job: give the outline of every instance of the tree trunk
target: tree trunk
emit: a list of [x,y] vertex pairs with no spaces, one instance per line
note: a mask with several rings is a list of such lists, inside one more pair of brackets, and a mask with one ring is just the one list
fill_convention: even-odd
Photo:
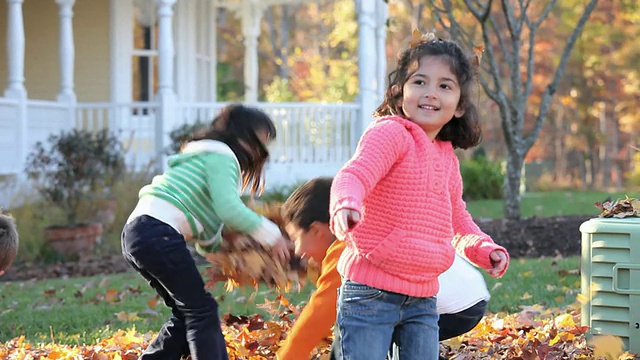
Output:
[[520,219],[521,214],[520,191],[522,176],[522,172],[524,161],[524,156],[520,155],[517,151],[510,151],[507,157],[507,168],[506,175],[504,179],[503,192],[505,196],[504,203],[504,213],[506,219],[513,220]]

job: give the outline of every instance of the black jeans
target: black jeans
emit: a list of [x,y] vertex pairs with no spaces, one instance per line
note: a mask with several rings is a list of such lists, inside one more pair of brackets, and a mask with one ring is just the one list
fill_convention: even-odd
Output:
[[483,300],[462,312],[451,314],[441,314],[438,324],[439,326],[439,340],[442,341],[464,334],[474,328],[481,320],[484,316],[487,306],[487,302]]
[[[471,307],[458,313],[448,314],[440,314],[438,323],[439,329],[439,341],[446,340],[463,334],[474,328],[481,320],[484,316],[487,306],[487,302],[484,299]],[[340,338],[339,331],[334,331],[334,341],[331,348],[330,360],[337,360],[342,359],[340,348]],[[390,349],[390,354],[393,354],[393,349]]]
[[166,305],[171,308],[173,314],[160,330],[157,336],[144,352],[140,359],[147,360],[164,359],[168,360],[179,359],[190,354],[193,360],[228,360],[226,346],[221,329],[217,303],[210,293],[205,289],[204,282],[182,236],[170,226],[150,216],[144,215],[135,219],[124,228],[122,235],[122,251],[125,258],[149,283],[163,299]]

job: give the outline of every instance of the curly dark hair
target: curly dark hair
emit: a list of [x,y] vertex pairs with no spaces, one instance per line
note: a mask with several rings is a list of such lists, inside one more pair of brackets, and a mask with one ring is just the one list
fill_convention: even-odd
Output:
[[419,68],[419,62],[423,57],[430,56],[438,57],[447,63],[460,84],[461,93],[458,108],[464,110],[464,114],[460,117],[455,117],[442,127],[436,138],[443,141],[451,141],[454,148],[466,149],[478,145],[482,138],[482,131],[479,125],[479,117],[477,109],[471,100],[471,85],[473,81],[475,72],[469,59],[455,42],[447,40],[436,39],[423,42],[416,46],[408,49],[399,54],[396,67],[388,76],[388,85],[383,102],[373,114],[378,117],[393,115],[399,115],[406,117],[402,109],[403,88],[408,79]]
[[269,156],[268,150],[258,137],[257,132],[266,131],[269,140],[275,139],[276,135],[275,125],[268,115],[259,109],[245,106],[240,104],[232,104],[223,108],[208,126],[194,132],[188,141],[194,141],[207,139],[221,141],[228,145],[237,157],[243,177],[243,190],[248,188],[252,194],[263,192],[264,184],[262,177],[263,168]]

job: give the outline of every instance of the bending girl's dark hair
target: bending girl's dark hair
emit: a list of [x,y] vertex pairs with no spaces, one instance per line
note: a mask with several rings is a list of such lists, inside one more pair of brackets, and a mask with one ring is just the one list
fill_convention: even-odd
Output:
[[274,124],[267,114],[258,109],[238,104],[234,104],[224,107],[208,126],[194,133],[188,141],[194,141],[207,139],[221,141],[228,145],[238,159],[243,178],[242,183],[243,190],[249,188],[252,194],[263,192],[264,184],[262,177],[264,166],[269,156],[267,148],[257,136],[257,132],[265,132],[269,140],[276,138],[276,129]]
[[454,148],[466,149],[478,145],[482,138],[482,131],[479,125],[479,117],[477,109],[471,100],[471,86],[474,76],[474,71],[468,58],[454,41],[437,40],[424,41],[416,46],[403,51],[398,58],[396,69],[389,74],[388,85],[383,102],[374,113],[376,117],[394,115],[407,116],[402,112],[403,88],[408,79],[418,69],[420,59],[426,56],[435,56],[439,57],[448,64],[452,72],[457,78],[461,91],[458,108],[464,110],[464,114],[460,117],[454,117],[441,129],[436,138],[443,141],[451,141]]

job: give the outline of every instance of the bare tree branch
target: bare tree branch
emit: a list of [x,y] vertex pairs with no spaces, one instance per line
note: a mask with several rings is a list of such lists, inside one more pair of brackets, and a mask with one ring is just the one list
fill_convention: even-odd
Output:
[[558,0],[551,0],[547,5],[540,16],[538,20],[534,23],[534,27],[537,29],[541,24],[547,17],[552,9],[555,5],[557,1]]
[[[492,0],[488,0],[488,1],[485,6],[481,6],[477,1],[475,5],[468,0],[464,0],[464,2],[467,8],[473,15],[478,21],[482,22],[482,20],[485,15],[486,9],[490,9],[492,4]],[[480,5],[478,6],[476,8],[476,5]]]
[[490,13],[492,2],[492,0],[489,0],[487,4],[484,8],[482,12],[481,16],[479,19],[481,23],[485,23],[487,20]]
[[534,54],[535,42],[537,31],[537,27],[532,26],[533,24],[529,18],[527,18],[527,24],[529,28],[529,47],[528,52],[527,71],[526,75],[524,95],[525,99],[529,97],[532,91],[533,86],[534,58]]
[[520,116],[512,116],[511,123],[513,126],[514,137],[519,136],[524,128],[524,108],[526,104],[523,97],[523,88],[520,70],[521,56],[521,33],[523,25],[517,22],[514,14],[512,2],[508,0],[502,0],[502,11],[505,17],[508,27],[510,31],[512,48],[510,61],[507,61],[509,74],[511,96],[513,100],[509,102],[510,111],[514,114],[523,114]]
[[533,146],[541,131],[544,120],[548,113],[551,101],[564,72],[571,51],[578,37],[581,33],[587,21],[597,4],[598,0],[590,0],[574,29],[565,46],[558,66],[554,75],[553,80],[547,87],[543,95],[534,126],[530,133],[524,138],[525,149],[528,150]]
[[517,41],[519,38],[519,32],[515,24],[515,17],[512,10],[510,0],[502,0],[502,9],[505,16],[506,23],[511,37],[512,41]]
[[500,30],[497,26],[493,16],[489,16],[488,22],[492,29],[495,37],[496,37],[501,52],[505,58],[505,59],[508,63],[512,61],[512,57],[501,34],[500,35]]

